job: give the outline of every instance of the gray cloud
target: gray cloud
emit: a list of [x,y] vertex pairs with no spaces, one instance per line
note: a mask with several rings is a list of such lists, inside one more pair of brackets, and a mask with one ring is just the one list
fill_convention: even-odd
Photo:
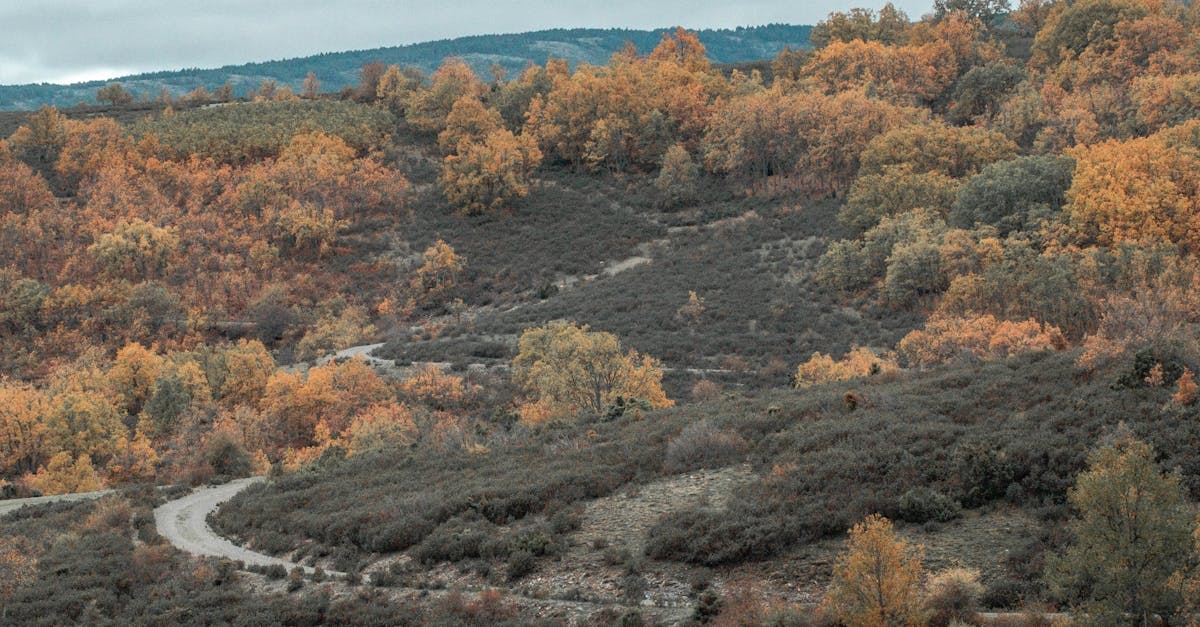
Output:
[[[680,25],[691,28],[714,28],[771,23],[815,23],[831,11],[857,6],[880,7],[885,0],[824,0],[812,3],[789,0],[744,0],[737,2],[706,0],[462,0],[451,2],[429,2],[370,0],[40,0],[31,2],[0,2],[0,24],[4,25],[5,37],[0,40],[0,84],[48,82],[104,78],[136,72],[222,65],[303,56],[319,53],[397,45],[476,34],[509,33],[560,27],[613,27],[646,28]],[[895,3],[915,19],[930,8],[930,0],[901,0]]]

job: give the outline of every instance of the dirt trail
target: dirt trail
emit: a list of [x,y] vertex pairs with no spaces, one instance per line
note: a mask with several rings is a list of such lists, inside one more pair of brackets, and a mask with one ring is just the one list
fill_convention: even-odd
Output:
[[0,517],[28,505],[32,506],[58,502],[71,502],[97,499],[111,493],[113,490],[102,490],[93,492],[66,494],[5,500],[0,501]]
[[[286,560],[245,549],[215,533],[207,523],[207,516],[223,503],[250,486],[263,481],[261,476],[232,481],[223,485],[198,488],[184,497],[168,502],[154,510],[157,532],[180,550],[196,555],[219,557],[259,566],[280,565],[289,570],[300,565]],[[312,572],[312,568],[302,567],[307,572]],[[330,575],[341,575],[330,571]]]

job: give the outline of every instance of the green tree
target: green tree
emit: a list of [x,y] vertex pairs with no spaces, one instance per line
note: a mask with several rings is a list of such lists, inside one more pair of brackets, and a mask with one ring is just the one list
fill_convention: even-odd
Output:
[[965,228],[971,228],[978,224],[995,226],[1003,236],[1014,230],[1033,228],[1037,218],[1053,215],[1060,211],[1066,201],[1066,193],[1071,185],[1075,164],[1072,158],[1048,155],[1019,158],[988,165],[977,175],[970,179],[959,189],[950,214],[952,224]]
[[1081,474],[1067,497],[1079,515],[1068,526],[1074,539],[1062,554],[1048,562],[1046,578],[1054,594],[1070,601],[1077,610],[1114,623],[1156,624],[1155,615],[1170,616],[1181,600],[1177,589],[1167,583],[1186,565],[1190,555],[1192,520],[1178,473],[1163,474],[1155,463],[1153,448],[1123,432],[1114,442],[1091,453],[1087,470]]
[[660,172],[655,181],[655,187],[663,204],[672,207],[682,205],[695,200],[699,178],[699,167],[685,148],[677,144],[668,149],[664,156]]

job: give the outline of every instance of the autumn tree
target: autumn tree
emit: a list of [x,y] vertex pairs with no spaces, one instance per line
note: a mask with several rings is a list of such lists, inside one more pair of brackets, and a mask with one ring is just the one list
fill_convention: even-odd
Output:
[[825,598],[825,606],[841,621],[850,627],[899,626],[915,626],[925,624],[925,614],[922,602],[921,588],[924,572],[921,562],[924,548],[912,545],[897,536],[890,521],[880,515],[871,515],[853,527],[845,550],[834,565],[833,578]]
[[1068,524],[1073,539],[1064,552],[1047,563],[1046,579],[1059,598],[1071,601],[1079,612],[1121,623],[1130,618],[1137,624],[1156,624],[1158,616],[1170,616],[1180,601],[1177,588],[1168,584],[1173,575],[1185,567],[1190,557],[1192,518],[1179,475],[1160,472],[1152,448],[1123,431],[1115,441],[1096,450],[1088,458],[1088,469],[1079,475],[1068,497],[1078,516]]
[[355,99],[361,102],[368,102],[377,98],[381,100],[384,98],[380,93],[379,87],[386,72],[384,64],[379,61],[371,61],[360,67],[359,74],[359,84],[353,93]]
[[110,83],[96,92],[96,100],[102,103],[107,103],[114,106],[120,106],[132,104],[134,101],[134,96],[130,93],[119,83]]
[[54,449],[45,420],[49,409],[49,403],[44,393],[27,384],[0,378],[0,468],[7,477],[35,471],[49,456]]
[[477,97],[465,96],[455,102],[446,120],[445,128],[438,136],[438,147],[444,155],[455,154],[458,150],[458,146],[464,142],[481,143],[492,133],[503,128],[503,120],[498,112],[485,106]]
[[130,343],[118,351],[107,373],[107,377],[111,383],[123,409],[127,415],[134,416],[138,415],[154,392],[156,384],[164,368],[164,359],[153,351],[137,343]]
[[423,81],[423,76],[415,69],[406,67],[402,68],[396,65],[390,65],[378,79],[375,89],[375,98],[395,114],[399,116],[404,115],[412,93],[420,87]]
[[445,157],[439,183],[447,199],[460,213],[471,215],[504,210],[512,206],[512,202],[529,194],[532,172],[541,161],[542,155],[534,139],[527,135],[516,136],[505,128],[489,134],[481,143],[468,142],[458,145],[458,153]]
[[417,269],[410,286],[423,300],[432,301],[439,298],[456,285],[458,279],[466,265],[466,260],[455,252],[453,247],[439,239],[428,247],[422,254],[422,265]]
[[136,218],[118,224],[113,231],[100,235],[87,251],[110,277],[128,277],[151,278],[163,276],[179,247],[179,237],[175,228],[157,226]]
[[67,139],[66,126],[67,118],[52,106],[43,106],[28,117],[25,123],[18,128],[9,139],[9,144],[14,156],[44,175],[51,172]]
[[1017,157],[1018,146],[999,133],[974,127],[954,127],[939,123],[919,125],[908,125],[878,136],[864,150],[861,157],[863,174],[880,173],[887,166],[908,166],[915,172],[939,172],[953,178],[972,176],[988,164]]
[[817,23],[810,36],[810,44],[815,48],[822,48],[834,42],[867,41],[874,41],[887,45],[897,45],[905,42],[910,23],[908,16],[889,2],[877,13],[871,9],[854,8],[846,12],[833,12],[824,20]]
[[866,347],[855,347],[839,360],[835,360],[829,355],[818,352],[814,353],[808,361],[799,365],[795,373],[795,387],[807,387],[817,384],[835,381],[841,381],[899,370],[893,356],[881,355]]
[[409,124],[422,132],[438,132],[444,129],[454,104],[465,97],[481,98],[486,91],[486,87],[471,68],[462,59],[449,56],[431,76],[429,88],[412,91],[406,106],[405,115]]
[[562,321],[524,330],[518,344],[519,352],[513,363],[514,379],[532,399],[550,406],[560,413],[567,414],[583,411],[600,416],[619,399],[626,403],[633,401],[645,402],[652,407],[668,407],[674,403],[666,397],[661,385],[662,371],[657,361],[634,351],[624,351],[615,335],[590,331],[587,325],[578,326]]
[[303,88],[302,97],[310,99],[318,97],[320,93],[321,83],[314,72],[311,71],[306,74],[303,84]]
[[52,495],[95,491],[103,488],[103,483],[93,464],[90,455],[83,454],[76,458],[64,451],[53,456],[45,467],[39,468],[37,473],[26,477],[26,482],[34,489],[43,494]]
[[897,344],[897,353],[911,365],[925,367],[951,362],[966,356],[982,359],[1002,359],[1026,352],[1061,350],[1066,348],[1066,341],[1060,329],[1031,319],[1017,322],[997,319],[989,314],[960,318],[934,317],[927,321],[924,328],[910,332]]
[[255,340],[240,340],[235,344],[229,345],[219,354],[212,378],[219,382],[214,388],[218,398],[230,406],[241,404],[251,405],[257,402],[266,386],[269,378],[275,370],[275,361],[262,343]]
[[1105,245],[1174,243],[1191,252],[1200,251],[1200,121],[1193,121],[1148,137],[1123,141],[1111,140],[1071,152],[1077,163],[1066,211],[1070,224],[1087,240]]

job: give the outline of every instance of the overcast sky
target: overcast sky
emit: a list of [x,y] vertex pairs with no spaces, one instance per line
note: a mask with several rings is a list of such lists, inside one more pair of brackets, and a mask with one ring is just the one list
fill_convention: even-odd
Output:
[[[611,27],[650,28],[680,25],[691,28],[718,28],[776,23],[813,24],[832,11],[857,6],[877,8],[887,0],[427,0],[0,0],[0,84],[43,82],[65,83],[114,77],[144,71],[201,68],[310,55],[316,53],[391,46],[467,35],[522,32],[557,27]],[[930,9],[932,0],[895,0],[895,4],[915,19]]]

